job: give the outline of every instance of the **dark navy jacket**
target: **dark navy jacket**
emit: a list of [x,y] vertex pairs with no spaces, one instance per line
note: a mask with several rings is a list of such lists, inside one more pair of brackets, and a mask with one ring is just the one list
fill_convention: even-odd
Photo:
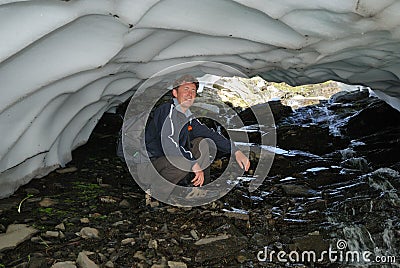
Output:
[[[172,156],[179,156],[180,151],[185,158],[193,161],[195,159],[190,151],[190,141],[198,137],[209,138],[215,142],[217,149],[223,153],[231,153],[231,146],[233,146],[233,151],[236,151],[234,144],[224,137],[200,122],[194,117],[188,109],[184,114],[177,105],[177,101],[175,98],[173,102],[160,105],[154,112],[153,121],[147,125],[145,134],[146,146],[148,154],[151,159],[160,157],[165,155]],[[162,148],[161,141],[163,139],[164,148]]]

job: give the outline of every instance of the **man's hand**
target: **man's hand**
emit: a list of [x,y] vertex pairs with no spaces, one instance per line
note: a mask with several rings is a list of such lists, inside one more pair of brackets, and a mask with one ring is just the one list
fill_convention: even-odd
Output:
[[235,157],[237,162],[240,167],[246,171],[248,171],[250,166],[250,162],[248,158],[239,150],[235,152]]
[[193,180],[190,182],[192,182],[194,186],[202,186],[204,183],[204,173],[199,164],[197,163],[193,165],[192,170],[195,174],[195,176]]

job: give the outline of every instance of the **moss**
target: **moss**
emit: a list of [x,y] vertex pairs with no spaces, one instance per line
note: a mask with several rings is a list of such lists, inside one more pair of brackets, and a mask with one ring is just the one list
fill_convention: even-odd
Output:
[[79,214],[78,212],[74,211],[76,209],[71,209],[68,211],[64,210],[60,210],[52,208],[39,208],[38,211],[40,213],[45,214],[48,216],[50,216],[60,218],[64,218],[67,216],[78,216]]
[[103,194],[104,193],[104,189],[101,188],[98,184],[92,183],[73,182],[73,189],[79,192],[80,196],[78,196],[79,200],[82,201],[88,201],[96,198],[99,194]]
[[50,214],[48,215],[52,214],[53,210],[53,208],[49,207],[47,208],[40,208],[38,209],[39,213],[41,213]]

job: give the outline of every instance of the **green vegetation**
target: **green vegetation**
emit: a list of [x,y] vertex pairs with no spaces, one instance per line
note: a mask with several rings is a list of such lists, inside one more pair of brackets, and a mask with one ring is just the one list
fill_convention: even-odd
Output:
[[329,96],[336,92],[341,90],[340,89],[335,81],[327,81],[322,83],[316,84],[312,84],[296,86],[291,86],[285,83],[266,82],[268,87],[270,85],[284,92],[291,93],[294,95],[301,95],[305,97],[328,96],[329,94]]
[[79,213],[78,212],[74,212],[76,209],[71,208],[69,211],[56,209],[49,207],[45,208],[38,208],[38,212],[42,214],[46,214],[47,216],[51,216],[59,218],[64,218],[69,215],[79,215]]
[[97,184],[91,183],[88,184],[88,183],[77,182],[73,182],[74,186],[73,188],[83,190],[93,190],[102,188]]
[[53,208],[49,207],[45,208],[40,208],[38,209],[39,213],[50,214],[48,215],[52,214],[53,210]]
[[102,221],[107,219],[109,217],[106,215],[99,215],[101,216],[94,217],[93,220]]
[[73,189],[77,191],[81,194],[83,194],[78,198],[82,201],[88,201],[97,198],[98,195],[104,193],[104,191],[98,184],[92,183],[73,182]]

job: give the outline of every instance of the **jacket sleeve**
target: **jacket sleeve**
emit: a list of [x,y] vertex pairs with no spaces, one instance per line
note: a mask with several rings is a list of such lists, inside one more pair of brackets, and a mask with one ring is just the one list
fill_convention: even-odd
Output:
[[233,152],[235,152],[239,149],[234,145],[234,143],[229,140],[222,135],[221,135],[200,122],[198,119],[193,119],[192,122],[192,134],[193,138],[201,137],[205,138],[209,138],[213,140],[214,141],[216,145],[218,150],[224,153],[230,153],[232,148]]
[[183,155],[186,159],[194,161],[196,160],[190,151],[185,149],[179,142],[179,132],[180,126],[176,125],[176,120],[172,120],[174,115],[173,112],[174,108],[172,104],[171,105],[167,105],[161,109],[157,110],[154,115],[154,118],[156,126],[156,130],[161,136],[161,143],[163,147],[162,149],[165,155],[172,156],[179,156]]

